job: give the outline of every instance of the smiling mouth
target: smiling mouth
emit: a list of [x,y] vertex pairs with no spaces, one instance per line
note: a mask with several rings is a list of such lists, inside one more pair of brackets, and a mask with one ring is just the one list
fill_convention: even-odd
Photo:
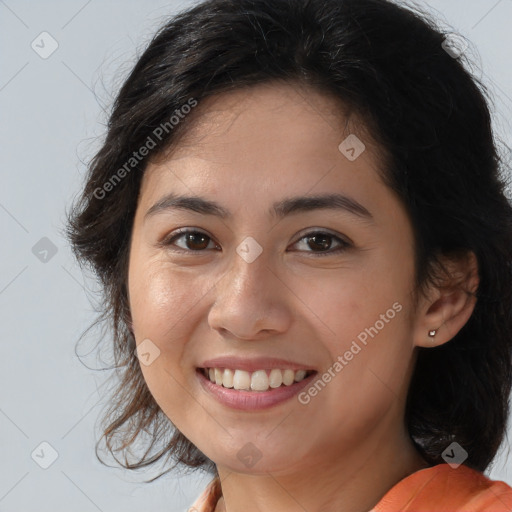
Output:
[[262,392],[277,388],[290,386],[301,381],[317,371],[313,370],[271,369],[263,369],[252,372],[238,369],[220,368],[198,368],[197,370],[214,384],[225,388],[243,391],[258,391]]

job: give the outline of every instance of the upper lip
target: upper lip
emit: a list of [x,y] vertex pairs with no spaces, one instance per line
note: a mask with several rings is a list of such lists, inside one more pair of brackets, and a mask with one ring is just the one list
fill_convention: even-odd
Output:
[[204,361],[199,367],[202,368],[223,368],[244,370],[250,372],[265,369],[271,369],[275,368],[282,369],[291,369],[295,371],[300,370],[313,370],[310,366],[295,362],[283,359],[265,357],[245,358],[229,356],[222,356]]

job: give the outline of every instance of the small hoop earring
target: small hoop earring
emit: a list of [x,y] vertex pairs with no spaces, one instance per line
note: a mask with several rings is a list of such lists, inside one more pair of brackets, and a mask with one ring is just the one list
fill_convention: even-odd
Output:
[[436,330],[434,329],[435,330],[430,330],[428,334],[430,338],[431,337],[434,338],[436,334]]

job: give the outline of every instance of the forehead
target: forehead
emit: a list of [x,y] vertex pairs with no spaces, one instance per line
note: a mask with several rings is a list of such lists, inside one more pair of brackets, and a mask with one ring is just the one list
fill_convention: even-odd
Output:
[[[357,191],[378,180],[379,158],[376,153],[378,149],[367,134],[364,125],[353,115],[347,118],[343,104],[331,96],[290,84],[264,84],[217,95],[204,99],[196,108],[184,134],[168,152],[149,164],[144,175],[141,195],[153,200],[167,187],[182,193],[220,195],[237,193],[243,198],[264,201],[265,197],[287,194],[324,193],[332,189]],[[350,161],[338,148],[349,135],[364,143],[365,149],[356,160]],[[256,199],[256,187],[260,193]]]
[[[319,143],[328,133],[335,136],[335,141],[344,133],[348,134],[364,131],[364,125],[353,112],[349,117],[346,107],[340,100],[317,90],[294,83],[270,82],[218,94],[202,99],[190,116],[190,123],[179,141],[165,157],[179,158],[192,152],[198,153],[202,150],[211,154],[217,149],[219,154],[226,150],[225,144],[250,145],[255,146],[260,142],[267,141],[274,136],[273,145],[265,148],[267,152],[278,147],[282,149],[286,142],[291,150],[298,151],[300,142],[306,139],[312,142],[303,148],[318,153],[326,150],[325,145]],[[229,151],[234,154],[236,147],[230,146]],[[370,138],[365,133],[364,138]]]

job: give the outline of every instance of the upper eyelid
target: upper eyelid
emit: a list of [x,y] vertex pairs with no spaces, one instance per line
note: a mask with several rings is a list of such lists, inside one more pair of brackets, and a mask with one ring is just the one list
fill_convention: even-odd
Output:
[[340,234],[333,231],[327,228],[316,227],[306,228],[298,233],[296,241],[300,240],[309,234],[321,233],[330,235],[339,239],[347,243],[352,243],[352,241],[345,235]]

